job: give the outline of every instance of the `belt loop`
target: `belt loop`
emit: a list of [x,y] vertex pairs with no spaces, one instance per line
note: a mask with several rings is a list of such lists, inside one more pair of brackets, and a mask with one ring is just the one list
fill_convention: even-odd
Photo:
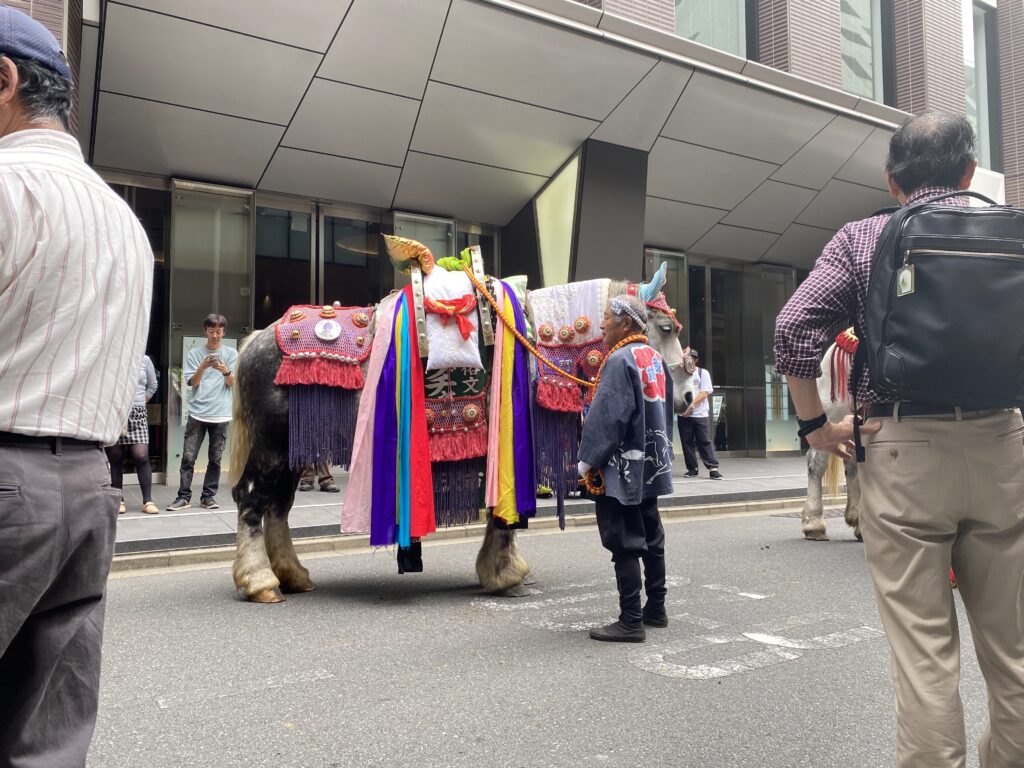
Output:
[[895,423],[900,423],[900,417],[899,413],[901,404],[902,401],[898,400],[893,403],[893,418]]
[[963,416],[962,409],[958,406],[954,406],[955,421],[963,421]]
[[53,438],[53,451],[54,455],[58,456],[62,456],[62,439],[59,435]]

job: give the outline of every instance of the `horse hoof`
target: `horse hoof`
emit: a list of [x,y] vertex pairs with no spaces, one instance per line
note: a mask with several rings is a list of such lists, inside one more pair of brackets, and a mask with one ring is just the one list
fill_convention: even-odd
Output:
[[523,578],[522,585],[526,586],[530,586],[535,585],[537,581],[535,575],[529,570]]
[[247,595],[247,600],[251,602],[260,603],[278,603],[284,601],[284,597],[278,589],[264,589],[252,595]]
[[508,588],[500,592],[496,593],[496,596],[510,598],[530,596],[533,593],[522,583]]
[[297,584],[282,584],[281,588],[282,592],[291,594],[315,591],[316,587],[314,583],[310,581]]
[[826,533],[822,531],[823,532],[805,532],[804,535],[805,540],[810,541],[820,542],[829,541],[829,538]]
[[863,537],[861,532],[858,528],[854,532],[855,537],[858,541],[863,542]]

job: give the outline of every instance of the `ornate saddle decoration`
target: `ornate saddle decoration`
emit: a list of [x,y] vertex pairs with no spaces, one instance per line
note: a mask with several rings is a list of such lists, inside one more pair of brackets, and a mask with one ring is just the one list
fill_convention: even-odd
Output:
[[487,413],[486,390],[488,378],[485,370],[468,368],[455,368],[444,370],[427,371],[425,375],[425,400],[431,462],[459,461],[485,456],[487,452]]
[[337,304],[330,306],[298,305],[290,308],[275,327],[276,338],[283,357],[274,384],[289,387],[289,464],[296,469],[323,462],[348,468],[351,458],[359,392],[365,384],[360,364],[368,357],[372,344],[367,331],[374,313],[372,307],[344,307]]
[[367,330],[372,318],[373,307],[354,307],[298,305],[291,307],[274,328],[283,358],[274,383],[282,386],[301,385],[320,385],[355,390],[362,389],[364,381],[360,365],[370,353]]

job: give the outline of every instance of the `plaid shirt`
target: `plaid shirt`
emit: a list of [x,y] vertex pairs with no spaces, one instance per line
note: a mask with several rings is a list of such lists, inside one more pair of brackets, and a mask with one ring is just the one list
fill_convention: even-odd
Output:
[[[816,380],[821,374],[820,364],[825,351],[838,332],[853,325],[864,328],[866,292],[876,244],[889,217],[888,213],[844,225],[826,246],[806,280],[799,286],[777,317],[774,339],[775,369],[778,374]],[[865,369],[857,390],[859,404],[881,404],[889,401],[870,387],[868,373]],[[908,204],[955,190],[944,187],[925,187],[914,192],[907,200]],[[966,198],[952,198],[944,202],[951,205],[967,205]]]

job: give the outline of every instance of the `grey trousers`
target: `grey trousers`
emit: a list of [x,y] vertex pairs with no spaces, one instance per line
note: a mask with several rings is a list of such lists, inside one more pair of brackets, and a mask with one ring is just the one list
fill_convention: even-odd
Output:
[[966,764],[964,715],[960,695],[960,643],[955,601],[947,575],[953,566],[979,663],[988,689],[989,721],[977,746],[981,768],[1021,768],[1024,764],[1024,424],[1015,410],[975,419],[885,418],[880,432],[866,440],[867,459],[860,471],[863,503],[861,521],[867,564],[874,582],[881,619],[891,646],[892,671],[897,703],[896,765],[900,768],[963,768]]
[[51,443],[12,445],[0,442],[0,582],[5,588],[0,604],[0,768],[68,768],[84,766],[95,723],[97,709],[106,582],[112,558],[120,490],[112,487],[106,458],[100,447],[63,446],[58,454]]

